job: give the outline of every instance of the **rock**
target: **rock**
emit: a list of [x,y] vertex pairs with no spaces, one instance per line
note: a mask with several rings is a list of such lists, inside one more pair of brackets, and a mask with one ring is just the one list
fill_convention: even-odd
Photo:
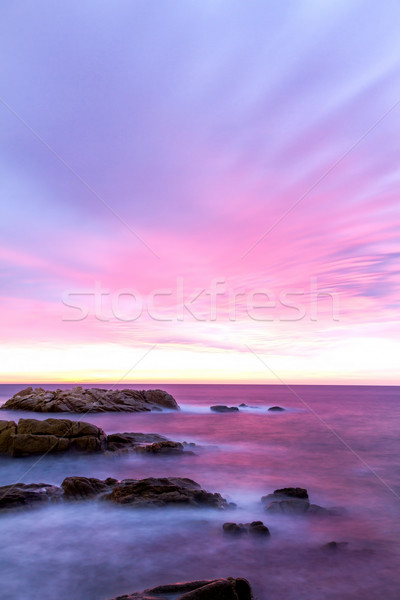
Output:
[[285,411],[285,409],[279,406],[273,406],[269,408],[268,411],[273,412],[280,412]]
[[268,528],[260,521],[253,521],[255,522],[245,524],[228,522],[223,524],[223,531],[228,534],[238,536],[236,535],[248,534],[261,537],[270,537],[270,532]]
[[240,535],[247,532],[246,528],[241,524],[239,524],[232,522],[225,522],[222,527],[224,532],[231,535]]
[[285,499],[288,498],[292,498],[308,500],[309,498],[307,490],[303,488],[295,487],[297,488],[291,487],[286,488],[278,489],[271,494],[262,497],[261,500],[264,504],[281,498]]
[[4,510],[24,508],[30,508],[42,504],[59,501],[62,495],[62,490],[58,487],[42,483],[32,484],[17,483],[16,484],[0,487],[0,510]]
[[244,403],[240,403],[242,404],[239,404],[239,408],[242,407],[248,407],[248,405]]
[[140,391],[128,389],[119,390],[96,388],[83,388],[79,386],[68,390],[59,389],[52,391],[29,387],[17,393],[3,405],[0,409],[8,409],[25,410],[39,412],[75,412],[79,413],[98,412],[139,412],[164,409],[178,410],[179,406],[171,395],[161,389]]
[[49,418],[44,420],[28,419],[20,419],[17,425],[12,421],[0,421],[0,454],[7,454],[14,457],[20,457],[41,454],[71,452],[97,453],[106,451],[118,453],[133,451],[157,455],[195,454],[190,450],[186,451],[186,445],[169,440],[163,436],[156,434],[130,433],[117,433],[106,436],[103,430],[90,423],[60,419]]
[[219,493],[211,493],[202,489],[196,482],[190,479],[169,477],[170,478],[149,478],[140,480],[128,479],[122,481],[113,486],[112,492],[103,496],[107,500],[118,504],[129,505],[135,507],[155,507],[172,505],[179,506],[208,507],[220,509],[224,509],[232,507]]
[[111,478],[103,480],[85,477],[68,477],[61,483],[61,488],[46,484],[18,484],[0,487],[0,509],[6,509],[28,507],[34,504],[60,500],[71,501],[94,500],[103,500],[117,504],[130,506],[134,508],[175,506],[206,507],[221,509],[233,508],[234,504],[228,503],[219,493],[211,493],[204,490],[193,480],[181,478],[151,478],[139,480],[130,479],[121,481]]
[[210,410],[214,412],[224,413],[231,412],[238,412],[240,408],[236,407],[230,407],[223,405],[215,405],[210,407]]
[[334,513],[332,511],[314,504],[310,504],[307,490],[303,488],[283,488],[276,490],[271,494],[262,497],[261,499],[262,503],[266,505],[266,511],[277,514],[298,515],[302,514],[324,516]]
[[344,550],[348,546],[348,542],[340,542],[332,541],[328,543],[323,545],[322,548],[323,549],[330,551],[334,551],[335,552],[339,550]]
[[103,494],[112,490],[112,486],[117,484],[118,480],[111,478],[109,478],[103,481],[95,478],[79,477],[68,477],[62,482],[61,486],[64,493],[63,498],[69,500],[82,500],[102,496]]
[[34,419],[20,419],[17,425],[11,421],[0,421],[0,453],[16,457],[28,456],[37,454],[60,453],[68,451],[89,452],[103,452],[106,447],[106,436],[103,430],[89,423],[72,421],[65,419],[58,419],[50,418],[42,421]]
[[8,453],[11,446],[11,441],[16,432],[16,426],[15,422],[11,421],[0,421],[0,454],[4,454]]
[[174,455],[179,454],[194,454],[189,451],[185,451],[183,444],[167,440],[166,441],[162,441],[137,447],[135,451],[152,454]]
[[173,598],[176,600],[252,600],[253,596],[250,584],[246,579],[238,578],[223,579],[207,581],[198,581],[168,585],[160,586],[128,595],[119,596],[113,600],[169,600]]

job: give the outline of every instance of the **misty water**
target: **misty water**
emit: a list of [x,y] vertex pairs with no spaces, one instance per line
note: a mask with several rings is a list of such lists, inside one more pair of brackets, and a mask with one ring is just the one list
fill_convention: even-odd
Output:
[[[144,510],[113,506],[101,502],[53,504],[39,509],[0,514],[0,597],[9,600],[53,600],[59,597],[75,600],[104,600],[164,583],[231,576],[248,578],[259,600],[331,599],[396,600],[400,597],[400,518],[400,388],[359,386],[283,386],[169,385],[159,386],[173,394],[182,408],[179,412],[92,414],[88,416],[1,411],[0,419],[63,417],[95,423],[107,432],[147,432],[163,434],[172,440],[194,442],[201,446],[196,456],[52,456],[20,459],[0,458],[0,486],[17,482],[41,482],[59,485],[66,476],[114,477],[118,479],[157,476],[191,477],[209,491],[216,491],[239,506],[231,511],[163,508]],[[307,487],[311,502],[328,508],[339,507],[338,516],[320,517],[269,515],[261,503],[261,496],[285,486]],[[271,539],[226,537],[221,530],[225,521],[248,522],[261,519],[271,530]],[[237,405],[244,402],[252,407],[233,414],[211,413],[208,407],[213,404]],[[0,385],[1,403],[24,386]],[[349,542],[345,548],[331,552],[321,546],[331,541]],[[287,408],[283,413],[269,413],[267,408],[275,404]]]

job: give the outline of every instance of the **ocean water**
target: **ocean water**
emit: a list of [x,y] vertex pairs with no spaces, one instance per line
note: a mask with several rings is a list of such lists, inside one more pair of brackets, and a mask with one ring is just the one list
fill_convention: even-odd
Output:
[[[182,408],[181,412],[81,415],[51,415],[1,410],[0,419],[63,417],[95,423],[108,433],[129,431],[161,433],[176,441],[191,441],[202,446],[196,456],[152,457],[129,455],[114,457],[86,456],[13,459],[0,457],[0,486],[20,481],[60,484],[66,476],[75,475],[99,477],[134,478],[153,476],[180,476],[194,479],[209,491],[217,491],[239,506],[231,512],[189,509],[136,510],[93,503],[55,505],[30,511],[0,515],[0,597],[9,600],[53,600],[59,597],[75,600],[103,600],[164,583],[231,576],[248,578],[259,600],[399,600],[400,594],[400,387],[341,386],[309,386],[179,385],[159,386],[173,394]],[[318,517],[271,515],[265,512],[259,498],[283,486],[307,487],[311,502],[327,507],[338,507],[338,516]],[[248,522],[261,519],[271,530],[271,539],[229,538],[221,532],[224,521]],[[235,414],[210,413],[211,404],[239,405],[242,401],[252,407]],[[0,404],[24,386],[4,385],[0,387]],[[330,541],[349,543],[339,551],[328,551],[322,546]],[[268,406],[279,405],[288,409],[282,413],[268,413]],[[155,386],[131,386],[142,389]]]

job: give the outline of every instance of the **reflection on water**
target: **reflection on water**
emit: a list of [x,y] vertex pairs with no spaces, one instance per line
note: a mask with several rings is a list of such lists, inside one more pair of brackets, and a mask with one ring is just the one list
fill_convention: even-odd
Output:
[[[396,599],[400,598],[399,547],[400,478],[399,389],[386,387],[296,386],[296,391],[354,451],[350,450],[284,386],[166,386],[184,408],[180,413],[102,414],[83,417],[110,432],[134,431],[159,433],[178,441],[193,441],[202,446],[197,456],[169,457],[126,456],[56,457],[0,460],[0,486],[18,481],[60,484],[64,477],[74,475],[120,478],[175,475],[193,478],[210,491],[218,491],[238,504],[238,510],[228,514],[210,510],[163,510],[137,511],[95,503],[54,506],[30,512],[9,514],[0,518],[1,549],[0,574],[2,596],[11,600],[53,600],[58,594],[76,600],[100,600],[163,583],[183,580],[233,576],[247,576],[261,599]],[[312,502],[328,507],[339,506],[344,509],[340,517],[311,519],[267,515],[260,502],[260,496],[285,485],[306,486]],[[263,520],[271,530],[271,540],[226,538],[221,532],[224,520],[242,521]],[[233,414],[211,413],[207,407],[213,404],[237,405],[243,402],[256,408]],[[345,550],[336,552],[320,549],[323,544],[332,540],[350,542]],[[15,419],[31,416],[45,419],[48,415],[1,411],[0,418]],[[11,396],[21,386],[0,386],[3,400]],[[274,403],[291,409],[283,413],[269,414],[266,409]],[[82,415],[68,415],[68,419],[82,419]]]

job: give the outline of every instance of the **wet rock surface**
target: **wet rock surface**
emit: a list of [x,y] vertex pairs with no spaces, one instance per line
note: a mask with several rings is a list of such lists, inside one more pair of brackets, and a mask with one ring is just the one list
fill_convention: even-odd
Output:
[[58,501],[62,495],[62,490],[56,486],[41,483],[35,484],[27,484],[20,483],[16,484],[0,487],[0,510],[4,510],[28,508],[35,506]]
[[262,503],[265,504],[265,510],[270,513],[293,515],[299,515],[303,514],[312,515],[323,516],[332,514],[336,514],[335,511],[327,509],[317,505],[310,503],[307,490],[303,488],[298,488],[290,487],[275,490],[272,494],[269,494],[261,498]]
[[228,522],[224,523],[222,527],[224,532],[224,533],[235,536],[246,535],[250,534],[259,537],[270,537],[270,532],[268,528],[264,524],[262,521],[253,521],[253,522],[244,524],[240,523]]
[[12,421],[0,421],[0,454],[6,454],[13,457],[21,457],[39,454],[56,454],[68,452],[101,453],[105,452],[118,453],[136,452],[145,453],[149,455],[165,455],[194,454],[188,447],[192,448],[196,446],[172,441],[158,434],[130,433],[117,433],[107,436],[103,430],[91,423],[62,419],[50,418],[45,420],[29,419],[21,419],[16,423]]
[[136,508],[178,506],[185,506],[197,508],[213,508],[223,510],[234,507],[218,493],[212,493],[202,489],[200,485],[191,479],[170,477],[164,478],[128,479],[120,481],[110,478],[103,480],[85,477],[66,477],[60,487],[44,484],[18,484],[0,487],[0,509],[31,507],[50,501],[77,501],[98,499],[117,504]]
[[173,397],[165,391],[157,389],[153,390],[136,390],[126,389],[118,390],[112,389],[75,387],[68,390],[57,389],[53,391],[29,387],[17,393],[3,405],[0,409],[19,410],[25,410],[39,412],[74,412],[78,413],[99,412],[140,412],[165,409],[178,410],[179,406]]
[[223,405],[214,405],[210,407],[210,409],[211,411],[220,413],[239,412],[239,408],[237,407],[230,407]]
[[215,580],[197,581],[160,586],[127,595],[119,596],[112,600],[171,600],[172,597],[176,600],[252,600],[253,596],[250,584],[246,579],[238,578],[228,578]]

